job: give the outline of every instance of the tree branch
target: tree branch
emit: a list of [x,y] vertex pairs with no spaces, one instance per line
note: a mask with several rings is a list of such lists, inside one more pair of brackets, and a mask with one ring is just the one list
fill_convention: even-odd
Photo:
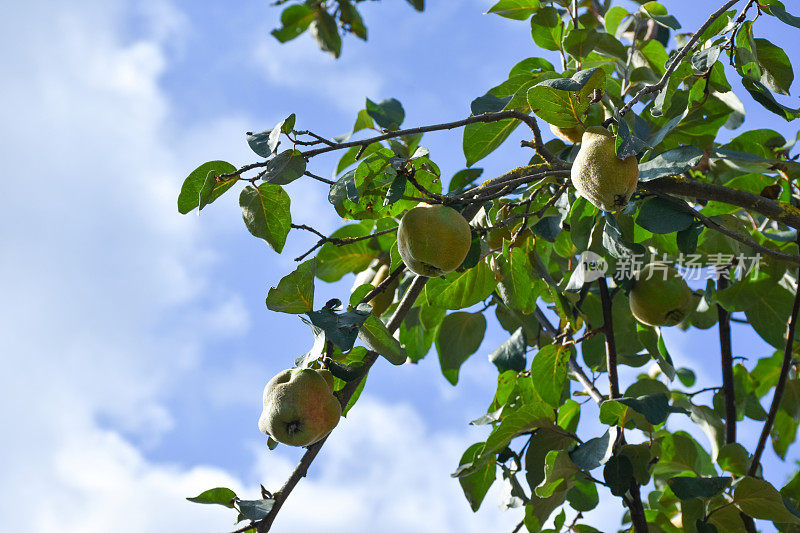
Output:
[[[262,520],[254,523],[259,533],[263,533],[269,531],[282,506],[301,478],[307,474],[308,469],[327,439],[327,436],[309,447],[297,466],[281,489],[274,494],[275,502],[269,514]],[[393,333],[399,326],[424,288],[428,278],[417,276],[409,287],[393,315],[387,324],[387,329]],[[353,394],[367,376],[368,371],[378,358],[378,354],[369,350],[364,360],[364,373],[361,378],[349,382],[336,394],[343,409],[347,405]]]
[[664,177],[642,183],[638,186],[640,191],[655,193],[665,193],[712,201],[717,201],[757,212],[769,218],[794,228],[800,228],[800,210],[785,202],[779,202],[748,192],[714,184],[701,182],[681,177]]
[[[792,360],[792,356],[796,326],[800,304],[800,268],[798,268],[797,280],[798,286],[795,287],[795,295],[792,309],[787,326],[787,335],[782,364],[781,369],[774,393],[769,411],[761,433],[759,439],[748,473],[750,476],[754,476],[757,470],[776,416],[782,399]],[[798,243],[800,246],[800,236],[798,236]]]
[[534,117],[516,110],[504,110],[500,111],[473,116],[457,121],[388,132],[371,138],[342,143],[338,143],[334,146],[323,147],[307,151],[301,154],[307,158],[335,150],[349,148],[355,146],[366,146],[373,143],[404,136],[428,132],[453,129],[475,123],[488,123],[508,119],[516,119],[525,123],[532,131],[536,151],[550,164],[557,164],[559,160],[548,150],[544,147],[538,123]]
[[[722,389],[724,398],[725,414],[725,444],[736,443],[736,429],[737,415],[735,403],[735,390],[734,385],[730,317],[730,313],[717,303],[721,357]],[[717,291],[724,290],[728,285],[729,268],[718,272]]]
[[683,59],[694,46],[707,28],[721,15],[740,0],[729,0],[719,9],[710,15],[704,23],[692,36],[689,40],[669,63],[664,74],[658,82],[652,85],[648,85],[636,93],[631,100],[626,103],[619,111],[619,115],[624,116],[631,109],[634,104],[647,94],[656,93],[663,89],[671,75]]

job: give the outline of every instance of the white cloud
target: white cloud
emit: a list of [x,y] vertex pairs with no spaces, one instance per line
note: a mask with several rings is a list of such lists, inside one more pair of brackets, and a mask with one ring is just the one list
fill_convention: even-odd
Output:
[[364,106],[364,95],[375,98],[382,93],[384,83],[378,73],[348,55],[337,60],[321,52],[311,40],[309,35],[305,34],[292,42],[282,45],[273,39],[259,39],[254,51],[255,63],[261,68],[271,85],[290,89],[329,101],[343,111],[353,114]]

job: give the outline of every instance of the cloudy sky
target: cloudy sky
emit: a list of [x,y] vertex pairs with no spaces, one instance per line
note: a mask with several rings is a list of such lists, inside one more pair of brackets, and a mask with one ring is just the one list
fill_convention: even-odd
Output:
[[[469,102],[503,79],[514,62],[535,54],[526,24],[482,14],[492,1],[434,2],[423,16],[401,2],[366,3],[363,10],[371,33],[367,46],[349,37],[338,62],[320,53],[307,35],[282,47],[269,34],[280,14],[264,0],[225,2],[177,0],[41,0],[7,5],[0,23],[3,117],[0,151],[7,168],[0,189],[1,294],[0,343],[3,437],[0,441],[0,524],[5,531],[70,532],[226,531],[232,529],[232,511],[187,503],[184,498],[215,486],[230,486],[242,497],[257,497],[258,482],[275,490],[302,453],[282,446],[270,453],[256,425],[264,382],[310,348],[312,338],[296,317],[267,312],[263,298],[313,240],[303,235],[279,256],[244,229],[235,195],[221,199],[199,217],[177,214],[176,199],[183,177],[204,160],[223,159],[238,165],[256,160],[244,141],[244,131],[267,129],[293,111],[299,126],[332,136],[347,132],[365,99],[397,98],[405,104],[408,125],[456,120],[467,115]],[[494,326],[477,354],[463,367],[457,388],[443,380],[435,356],[400,368],[376,365],[358,407],[337,429],[275,523],[284,531],[511,531],[521,512],[497,510],[498,483],[474,516],[450,474],[466,446],[485,438],[486,430],[466,423],[484,412],[493,394],[494,369],[485,356],[505,338]],[[676,363],[694,368],[706,383],[716,383],[714,330],[668,338]],[[340,224],[318,183],[295,182],[291,186],[293,219],[330,232]],[[432,134],[423,141],[447,175],[464,167],[460,135]],[[518,165],[528,157],[513,140],[483,164],[488,175]],[[736,329],[738,354],[753,359],[771,352],[764,344]],[[796,130],[750,106],[752,127],[773,127],[793,138]],[[318,287],[317,304],[347,294],[352,278],[339,284]],[[780,46],[792,37],[764,17],[756,28]],[[701,22],[686,2],[667,2],[689,28]],[[588,515],[598,526],[619,518],[618,506]],[[311,170],[329,176],[335,158],[318,158]],[[780,466],[772,481],[783,481]]]

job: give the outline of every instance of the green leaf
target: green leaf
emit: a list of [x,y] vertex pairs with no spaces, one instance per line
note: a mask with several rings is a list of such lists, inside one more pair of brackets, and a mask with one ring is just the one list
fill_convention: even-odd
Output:
[[741,476],[745,475],[750,463],[749,458],[749,454],[745,448],[740,444],[736,443],[729,443],[721,448],[716,461],[723,470],[733,473],[734,475]]
[[446,316],[442,322],[436,341],[436,346],[443,375],[453,385],[457,384],[460,366],[473,354],[477,351],[483,340],[486,328],[486,319],[482,313],[455,312]]
[[277,185],[284,185],[288,184],[302,176],[306,169],[307,160],[298,151],[294,150],[287,150],[282,152],[267,162],[264,169],[265,173],[262,179],[267,183],[271,183]]
[[[203,204],[206,205],[211,203],[231,187],[238,180],[232,179],[216,183],[214,176],[236,172],[236,167],[224,161],[210,161],[199,166],[184,180],[178,198],[178,212],[185,215],[201,204],[201,191],[203,195]],[[207,181],[210,177],[215,185],[209,193]]]
[[766,8],[766,11],[780,20],[786,24],[800,29],[800,17],[793,16],[787,12],[781,6],[777,5],[771,5]]
[[391,363],[395,365],[401,365],[406,362],[408,356],[405,349],[403,349],[400,343],[389,331],[381,320],[373,314],[370,314],[361,326],[358,333],[359,338],[372,350],[376,352],[385,358]]
[[284,43],[297,37],[304,32],[315,18],[315,11],[305,5],[291,5],[283,10],[280,17],[282,26],[280,29],[272,30],[271,34],[280,42]]
[[757,60],[762,69],[760,80],[764,85],[773,91],[781,94],[788,95],[794,77],[792,65],[786,53],[780,48],[776,46],[766,39],[760,38],[755,38]]
[[534,491],[536,495],[542,498],[547,498],[557,493],[565,493],[572,487],[577,476],[584,480],[584,477],[579,469],[572,461],[566,451],[556,450],[548,452],[545,461],[545,479]]
[[247,133],[247,142],[251,149],[257,154],[265,158],[269,158],[275,153],[279,143],[281,133],[289,133],[293,130],[296,119],[294,112],[279,123],[271,130],[266,130],[257,134]]
[[[377,246],[371,245],[373,239],[365,239],[338,246],[330,242],[324,244],[317,255],[317,278],[327,282],[339,281],[346,273],[359,272],[368,267],[372,260],[379,256],[381,252]],[[351,224],[342,227],[335,231],[330,237],[343,239],[355,237],[362,237],[370,234],[370,229],[360,224]]]
[[564,32],[564,28],[557,10],[550,6],[546,6],[537,11],[531,19],[531,31],[532,37],[536,45],[547,50],[555,51],[561,49],[561,40]]
[[505,341],[489,355],[489,359],[498,369],[501,373],[507,370],[515,370],[519,372],[525,370],[526,366],[526,358],[527,342],[524,329],[520,327]]
[[556,415],[551,407],[541,403],[526,404],[502,419],[500,425],[496,427],[487,440],[482,455],[486,456],[495,453],[504,448],[518,435],[539,427],[546,427],[551,425]]
[[341,54],[342,41],[338,29],[336,19],[329,13],[324,8],[320,7],[315,11],[315,18],[309,27],[310,32],[317,42],[320,49],[331,54],[334,58],[338,58]]
[[633,398],[628,398],[624,397],[613,400],[630,407],[645,416],[646,420],[650,423],[655,425],[662,423],[666,420],[670,410],[668,396],[664,394],[651,394]]
[[[468,475],[458,477],[459,483],[474,513],[478,510],[486,494],[496,478],[496,463],[489,461],[483,467]],[[467,465],[473,462],[479,455],[484,446],[484,443],[476,443],[469,447],[463,455],[459,464],[461,466]]]
[[431,278],[425,286],[425,295],[427,302],[431,305],[453,310],[465,308],[480,302],[492,294],[497,284],[494,274],[485,261],[481,261],[474,267],[464,272],[453,272],[442,278]]
[[486,123],[476,123],[467,125],[464,130],[463,141],[463,151],[465,155],[467,167],[482,159],[502,144],[519,124],[519,120],[513,119],[506,119],[501,121]]
[[541,398],[556,409],[561,403],[561,398],[567,378],[567,364],[571,355],[571,348],[555,345],[547,345],[539,350],[535,355],[531,367],[531,375],[535,376],[534,383],[534,388]]
[[668,80],[667,84],[656,97],[651,112],[654,117],[662,117],[665,113],[669,111],[673,96],[675,92],[684,79],[693,74],[692,68],[689,62],[684,59],[677,67]]
[[712,46],[696,53],[691,58],[691,63],[696,73],[704,73],[710,69],[716,62],[721,52],[721,48],[720,44],[715,46]]
[[335,309],[342,303],[338,300],[330,300],[321,310],[308,312],[307,314],[312,324],[323,331],[327,340],[331,341],[345,352],[349,351],[353,346],[358,335],[359,329],[366,319],[370,316],[370,308],[367,304],[363,304],[357,308],[338,313]]
[[623,119],[619,123],[619,129],[615,141],[616,156],[620,159],[625,159],[629,157],[635,156],[639,153],[650,148],[649,144],[637,136],[631,133],[627,123]]
[[253,521],[261,520],[267,516],[274,506],[275,500],[271,498],[267,499],[255,500],[238,500],[236,503],[241,514],[246,518]]
[[650,160],[639,165],[639,182],[645,182],[662,177],[682,174],[699,163],[704,151],[694,146],[683,146],[662,153]]
[[783,523],[800,524],[800,519],[788,510],[779,492],[768,482],[748,476],[739,481],[735,488],[733,502],[740,510],[754,518],[759,519],[770,520],[775,523]]
[[591,101],[591,93],[596,89],[601,89],[605,88],[606,76],[605,71],[599,68],[592,68],[577,72],[570,78],[558,78],[545,80],[530,88],[527,93],[528,104],[534,113],[548,123],[561,128],[568,128],[581,125],[585,119],[585,113],[588,109]]
[[666,234],[687,229],[694,222],[694,217],[684,209],[683,209],[674,202],[660,197],[656,197],[648,200],[640,207],[636,222],[640,226],[653,233],[658,234]]
[[419,11],[423,11],[425,2],[424,0],[407,0],[407,1],[415,10]]
[[744,77],[742,80],[742,84],[752,97],[756,101],[766,109],[784,118],[785,120],[790,121],[800,116],[800,110],[787,107],[777,102],[768,89],[759,81]]
[[507,18],[517,20],[525,20],[529,17],[541,7],[539,0],[501,0],[489,9],[487,13],[492,13]]
[[367,98],[366,101],[366,110],[369,116],[382,128],[389,130],[397,130],[402,123],[405,117],[405,113],[401,103],[397,100],[393,98],[384,100],[376,103]]
[[581,470],[588,471],[592,470],[604,464],[611,458],[618,434],[618,427],[611,427],[606,430],[602,436],[591,439],[579,445],[569,453],[571,459]]
[[666,27],[676,30],[681,28],[680,24],[674,16],[668,14],[666,8],[658,2],[654,1],[650,1],[643,4],[640,9],[642,11],[650,18],[651,18],[659,24]]
[[624,8],[620,6],[612,6],[606,13],[604,23],[606,32],[611,35],[615,35],[621,21],[629,15],[628,11]]
[[296,314],[306,313],[313,310],[314,284],[314,278],[316,274],[316,257],[300,264],[295,271],[283,277],[279,282],[277,287],[270,288],[266,301],[267,308],[273,311]]
[[719,416],[708,406],[690,404],[686,407],[689,410],[692,421],[699,426],[708,437],[711,447],[711,459],[715,461],[718,456],[719,450],[724,443],[724,426]]
[[451,179],[448,186],[448,192],[453,192],[473,183],[478,178],[483,174],[483,168],[470,168],[461,170],[455,173]]
[[[595,482],[586,480],[574,479],[574,485],[567,492],[566,497],[573,509],[580,512],[585,512],[596,508],[599,503],[599,498]],[[572,531],[583,533],[582,531],[576,528]]]
[[291,228],[290,199],[288,194],[278,185],[265,183],[256,188],[250,184],[242,190],[239,200],[244,222],[251,234],[266,241],[279,254],[283,248],[288,234]]
[[577,59],[584,58],[590,54],[594,49],[599,39],[599,35],[595,30],[581,29],[571,29],[565,36],[563,41],[564,49],[567,53]]
[[661,334],[661,330],[637,322],[636,326],[638,338],[650,354],[652,358],[656,360],[661,370],[667,378],[671,381],[675,378],[676,372],[669,354],[666,349]]
[[720,493],[731,484],[731,477],[688,477],[682,476],[670,478],[667,482],[668,484],[677,497],[683,500],[688,500],[694,498],[710,498]]
[[605,465],[603,472],[604,481],[606,482],[611,493],[616,496],[621,496],[629,490],[633,479],[633,466],[629,458],[623,455],[615,455]]
[[231,508],[234,508],[234,502],[238,497],[231,489],[223,487],[219,487],[207,490],[195,497],[186,498],[187,500],[195,503],[208,504],[216,504]]
[[763,339],[776,348],[783,348],[785,344],[786,325],[792,307],[793,295],[771,278],[764,278],[757,280],[745,279],[716,294],[718,302],[730,311],[744,311],[747,319],[755,330]]

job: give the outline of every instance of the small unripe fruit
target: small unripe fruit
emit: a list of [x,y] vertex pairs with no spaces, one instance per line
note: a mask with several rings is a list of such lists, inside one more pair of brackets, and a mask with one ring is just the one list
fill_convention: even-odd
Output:
[[341,416],[341,405],[333,394],[334,380],[330,371],[326,370],[302,369],[296,368],[283,371],[271,379],[265,387],[263,395],[263,410],[259,420],[259,429],[278,442],[292,446],[307,446],[316,442],[328,435],[338,423]]
[[436,277],[452,272],[462,264],[471,246],[471,233],[469,224],[460,213],[449,207],[441,205],[429,205],[425,204],[409,210],[400,221],[397,237],[398,251],[405,265],[416,274],[429,277]]
[[629,296],[630,309],[635,318],[645,324],[653,326],[673,326],[683,321],[686,316],[693,311],[698,303],[685,281],[675,269],[668,267],[661,269],[649,264],[640,271]]
[[580,194],[595,206],[606,211],[615,211],[624,209],[636,188],[638,177],[638,163],[633,155],[621,161],[616,155],[615,138],[608,130],[597,126],[588,128],[582,137],[581,147],[572,165],[571,174],[572,183]]

